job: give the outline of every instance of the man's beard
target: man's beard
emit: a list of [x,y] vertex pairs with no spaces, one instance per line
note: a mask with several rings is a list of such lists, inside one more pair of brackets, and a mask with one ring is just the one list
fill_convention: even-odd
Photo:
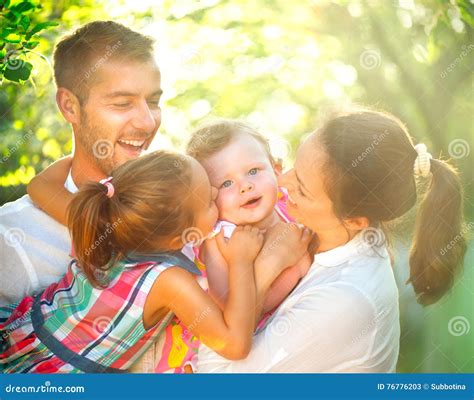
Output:
[[90,159],[105,175],[109,175],[116,166],[116,163],[114,155],[115,147],[115,141],[108,139],[112,136],[106,134],[101,128],[90,123],[87,116],[84,112],[81,116],[81,123],[79,131],[77,134],[77,139],[80,145]]

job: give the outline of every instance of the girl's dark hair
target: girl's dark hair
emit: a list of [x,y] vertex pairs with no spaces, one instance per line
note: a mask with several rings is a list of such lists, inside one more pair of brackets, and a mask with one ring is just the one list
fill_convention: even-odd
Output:
[[[393,220],[403,215],[414,206],[417,200],[417,190],[414,173],[414,165],[417,154],[412,141],[403,123],[395,117],[387,113],[361,109],[354,110],[334,116],[327,121],[318,132],[316,138],[323,146],[328,157],[325,166],[327,172],[325,186],[329,196],[333,202],[335,214],[342,219],[354,217],[366,217],[372,227],[382,227],[385,222]],[[461,232],[462,216],[462,188],[457,171],[445,161],[434,158],[431,162],[431,180],[417,211],[415,233],[409,259],[410,267],[410,281],[418,297],[419,303],[426,305],[434,303],[444,295],[450,288],[458,271],[462,265],[466,248],[466,244]]]
[[112,171],[112,182],[115,192],[111,198],[107,197],[107,187],[99,182],[86,183],[74,197],[68,211],[68,225],[72,238],[76,257],[80,266],[93,285],[99,285],[98,272],[106,270],[112,264],[131,252],[148,253],[165,250],[165,241],[180,235],[188,227],[192,225],[193,216],[187,201],[192,178],[190,161],[188,157],[164,151],[158,151],[130,161]]

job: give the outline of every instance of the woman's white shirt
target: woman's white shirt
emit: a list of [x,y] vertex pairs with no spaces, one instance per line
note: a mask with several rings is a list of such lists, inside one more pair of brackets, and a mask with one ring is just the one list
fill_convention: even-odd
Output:
[[266,326],[254,336],[252,349],[246,360],[228,361],[202,344],[199,350],[197,372],[307,372],[395,372],[399,351],[400,328],[399,323],[398,291],[382,232],[373,228],[367,228],[345,245],[316,255],[308,273],[267,322]]

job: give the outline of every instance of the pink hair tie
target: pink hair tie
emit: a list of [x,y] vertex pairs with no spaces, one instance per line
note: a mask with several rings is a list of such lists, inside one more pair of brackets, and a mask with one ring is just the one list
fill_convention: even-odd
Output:
[[113,184],[111,183],[112,177],[109,177],[98,181],[102,184],[107,187],[107,192],[106,194],[108,198],[112,198],[112,197],[114,194],[115,190]]

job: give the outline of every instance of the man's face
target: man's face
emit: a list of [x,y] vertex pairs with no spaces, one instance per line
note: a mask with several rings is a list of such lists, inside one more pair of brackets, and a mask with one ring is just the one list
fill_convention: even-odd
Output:
[[161,79],[159,69],[153,61],[143,62],[128,61],[120,62],[108,61],[102,64],[95,72],[90,85],[87,99],[81,107],[81,116],[80,123],[75,126],[76,143],[79,148],[75,151],[83,151],[105,174],[109,174],[116,167],[131,159],[137,158],[151,143],[161,123],[161,109],[159,103],[162,92],[161,87]]

